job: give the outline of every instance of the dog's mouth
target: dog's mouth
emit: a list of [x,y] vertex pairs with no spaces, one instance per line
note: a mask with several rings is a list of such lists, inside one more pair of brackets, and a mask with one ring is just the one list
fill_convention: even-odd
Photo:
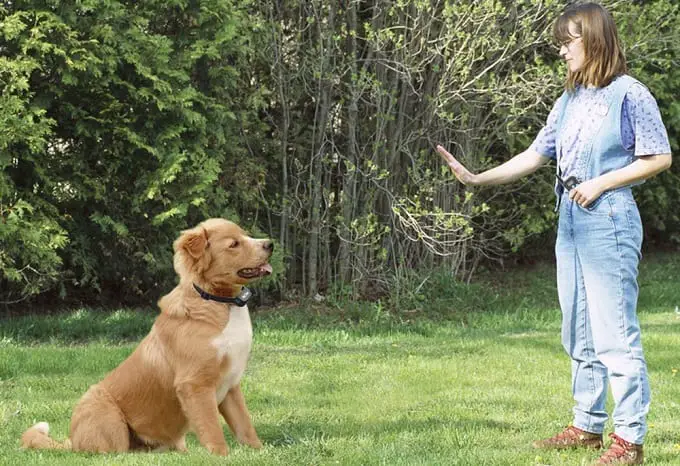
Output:
[[254,268],[246,268],[240,269],[237,273],[239,277],[247,279],[252,279],[270,275],[273,271],[272,266],[268,263],[266,263]]

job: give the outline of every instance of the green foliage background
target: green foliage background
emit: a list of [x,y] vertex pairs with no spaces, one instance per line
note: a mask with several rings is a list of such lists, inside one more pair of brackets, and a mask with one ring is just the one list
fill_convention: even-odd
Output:
[[2,218],[0,267],[5,298],[12,300],[59,285],[61,294],[82,292],[87,299],[97,292],[117,300],[142,296],[173,279],[170,263],[170,246],[178,231],[211,216],[234,217],[253,200],[247,189],[232,189],[244,179],[259,179],[258,161],[251,160],[243,167],[234,161],[247,158],[240,134],[257,125],[260,90],[249,86],[248,72],[260,23],[251,19],[247,1],[172,1],[126,2],[93,0],[80,2],[14,2],[3,8],[1,22],[3,91],[0,106],[2,187],[0,203]]
[[[240,222],[255,235],[268,235],[278,240],[277,271],[269,286],[308,293],[331,290],[366,295],[404,279],[404,271],[442,265],[460,276],[471,276],[483,261],[552,256],[552,247],[546,247],[554,229],[550,170],[543,171],[521,186],[503,190],[467,191],[453,182],[431,149],[436,142],[448,144],[472,169],[481,170],[506,160],[532,142],[561,86],[564,70],[550,38],[550,26],[564,2],[410,2],[354,1],[343,3],[295,0],[277,2],[224,0],[125,1],[107,0],[59,1],[4,1],[0,7],[0,302],[15,303],[30,297],[110,302],[151,302],[172,285],[171,244],[178,232],[208,217],[223,216]],[[675,151],[680,143],[680,65],[680,14],[674,1],[611,2],[634,76],[648,85],[657,98]],[[680,221],[678,165],[637,190],[649,243],[678,246]],[[426,241],[428,233],[452,246],[442,255]],[[404,221],[406,215],[428,230],[411,231]]]

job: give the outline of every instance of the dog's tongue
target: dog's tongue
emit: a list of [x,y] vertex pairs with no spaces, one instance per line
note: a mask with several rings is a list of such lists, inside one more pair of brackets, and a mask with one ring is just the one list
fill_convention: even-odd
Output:
[[273,271],[272,266],[268,263],[266,263],[266,264],[260,267],[260,270],[269,274],[271,274]]

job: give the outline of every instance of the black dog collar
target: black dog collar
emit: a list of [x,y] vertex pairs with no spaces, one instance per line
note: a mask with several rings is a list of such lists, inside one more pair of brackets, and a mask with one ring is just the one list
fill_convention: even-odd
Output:
[[242,307],[246,305],[248,300],[251,298],[252,294],[251,290],[247,287],[243,286],[240,294],[236,297],[223,297],[214,295],[209,293],[205,291],[195,284],[193,284],[193,287],[204,300],[210,300],[218,302],[223,303],[233,304],[239,307]]

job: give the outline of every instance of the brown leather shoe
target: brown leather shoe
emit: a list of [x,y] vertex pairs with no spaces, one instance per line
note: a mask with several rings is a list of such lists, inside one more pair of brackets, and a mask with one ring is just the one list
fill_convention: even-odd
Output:
[[568,426],[566,429],[554,436],[549,438],[533,442],[532,447],[539,449],[559,449],[582,448],[588,448],[597,449],[602,448],[603,444],[602,434],[592,433],[583,430],[573,426]]
[[643,455],[643,446],[641,445],[631,443],[626,441],[612,432],[609,436],[613,441],[608,449],[599,459],[594,465],[634,465],[643,464],[644,460]]

